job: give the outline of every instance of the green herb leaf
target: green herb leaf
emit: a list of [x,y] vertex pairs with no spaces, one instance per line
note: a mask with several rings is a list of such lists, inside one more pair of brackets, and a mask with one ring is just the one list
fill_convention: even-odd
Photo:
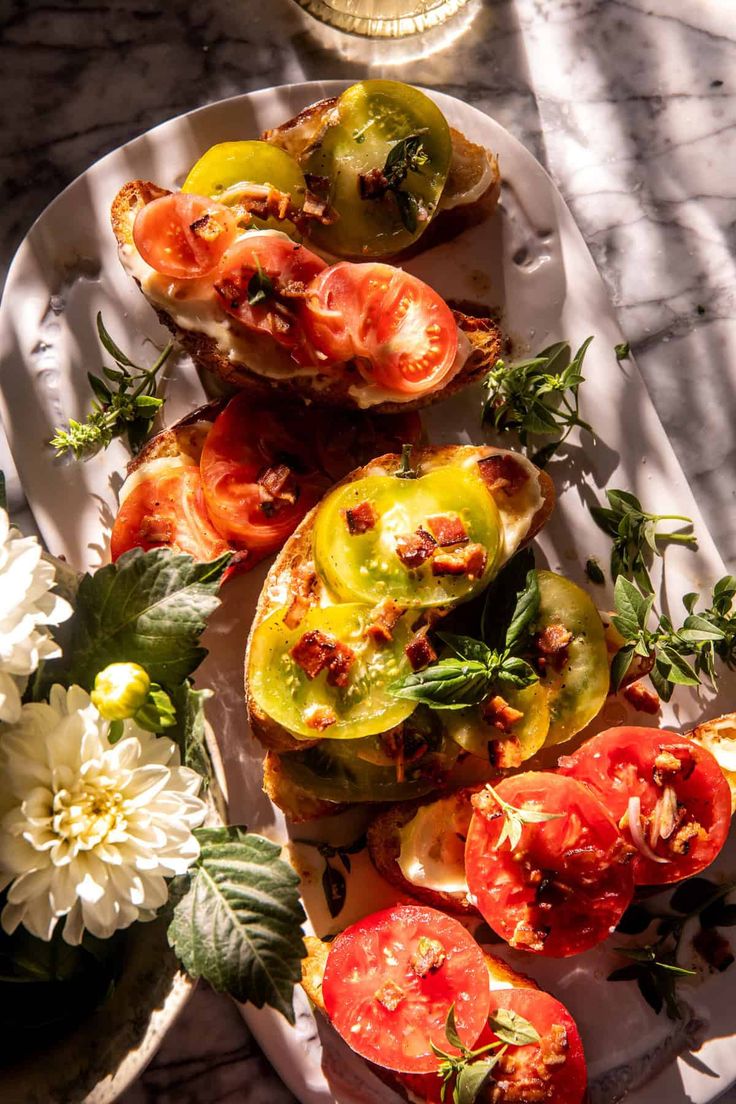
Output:
[[389,189],[396,190],[405,180],[409,172],[420,172],[427,163],[429,158],[424,148],[424,138],[419,134],[414,134],[396,142],[388,154],[383,170],[383,174]]
[[157,683],[152,683],[150,689],[148,697],[141,708],[137,711],[134,718],[136,723],[145,730],[154,733],[161,732],[176,725],[176,711],[170,696]]
[[633,644],[623,647],[616,653],[611,664],[611,686],[615,692],[620,688],[629,669],[633,658],[635,649]]
[[497,851],[503,844],[508,839],[511,852],[515,850],[521,839],[524,826],[528,824],[541,823],[564,818],[565,813],[551,813],[533,809],[515,807],[501,798],[490,784],[486,784],[486,789],[492,796],[498,805],[504,819],[504,824],[498,840],[494,846]]
[[251,277],[247,287],[248,303],[251,307],[257,305],[273,295],[274,291],[274,283],[270,276],[263,271],[259,261],[256,260],[256,270]]
[[614,349],[616,360],[620,362],[629,358],[630,354],[630,344],[626,342],[615,344]]
[[509,1009],[498,1008],[490,1014],[488,1021],[490,1028],[501,1041],[511,1045],[520,1046],[541,1042],[539,1034],[530,1022],[517,1013]]
[[72,642],[69,653],[72,658],[69,679],[89,690],[97,673],[110,663],[127,661],[133,658],[144,667],[154,682],[173,687],[182,682],[200,664],[206,653],[198,642],[209,616],[219,604],[217,592],[222,575],[229,561],[229,553],[210,563],[198,563],[189,556],[161,548],[148,551],[133,549],[117,561],[83,577],[78,590]]
[[300,963],[306,952],[300,930],[305,915],[299,901],[299,878],[292,868],[280,858],[281,847],[237,827],[197,830],[201,853],[193,869],[189,889],[175,907],[168,933],[169,942],[191,977],[203,977],[218,991],[225,991],[239,1001],[249,1001],[259,1008],[267,1004],[282,1013],[290,1023],[294,1023],[293,990],[300,977]]
[[531,628],[538,617],[541,599],[536,570],[531,570],[527,573],[524,588],[518,596],[510,623],[506,631],[504,644],[507,651],[518,648],[522,643],[526,643]]
[[448,1012],[445,1027],[445,1034],[448,1041],[451,1045],[461,1051],[467,1050],[459,1036],[457,1031],[454,1004],[452,1004]]
[[194,770],[203,778],[206,786],[211,786],[213,778],[213,769],[206,743],[205,732],[205,702],[212,697],[213,691],[207,689],[195,690],[187,679],[186,681],[172,690],[171,695],[176,711],[176,728],[166,734],[178,744],[182,763]]
[[634,579],[643,591],[652,592],[652,586],[647,565],[654,554],[662,555],[658,542],[665,541],[693,545],[697,543],[694,534],[680,532],[660,532],[657,527],[662,521],[678,521],[692,528],[692,520],[681,515],[651,514],[644,511],[638,498],[630,492],[613,488],[605,493],[610,507],[590,506],[591,515],[601,529],[614,539],[611,555],[611,573],[614,580],[621,574]]
[[411,463],[411,459],[413,448],[413,444],[403,444],[402,447],[400,464],[395,474],[396,478],[414,479],[419,477],[419,472],[412,468]]
[[454,659],[450,658],[417,672],[410,674],[403,679],[389,685],[388,690],[394,697],[416,701],[430,706],[434,709],[459,709],[478,704],[488,695],[488,665],[477,661]]
[[484,1086],[487,1082],[498,1060],[498,1054],[463,1066],[458,1074],[453,1099],[459,1104],[474,1104]]

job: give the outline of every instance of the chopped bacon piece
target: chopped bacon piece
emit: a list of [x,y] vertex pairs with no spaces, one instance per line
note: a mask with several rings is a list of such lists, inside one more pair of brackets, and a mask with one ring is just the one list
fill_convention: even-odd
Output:
[[427,527],[439,545],[443,547],[467,542],[469,537],[462,521],[457,515],[446,514],[442,515],[434,515],[427,518]]
[[338,645],[338,641],[334,636],[325,634],[318,630],[309,630],[298,640],[291,650],[290,655],[294,660],[304,671],[309,679],[315,679],[323,669],[329,665]]
[[523,761],[521,743],[515,736],[508,739],[489,740],[488,745],[488,751],[489,761],[492,766],[500,770],[506,770],[520,766]]
[[205,212],[202,216],[190,224],[190,229],[197,237],[206,242],[214,241],[224,230],[224,226],[216,219],[212,217],[209,213]]
[[306,173],[305,177],[307,188],[301,213],[307,220],[314,219],[325,225],[330,225],[336,221],[339,216],[337,212],[331,208],[331,197],[332,181],[327,177]]
[[694,762],[692,755],[682,760],[665,748],[661,748],[653,763],[652,778],[656,785],[663,787],[673,780],[669,777],[686,769],[685,777],[688,778],[694,768]]
[[652,715],[656,715],[659,711],[660,707],[660,700],[657,693],[643,685],[641,682],[636,682],[626,687],[623,691],[623,696],[637,711]]
[[365,631],[365,635],[377,643],[389,643],[393,637],[393,630],[401,617],[405,612],[405,608],[400,606],[392,598],[384,598],[375,608],[372,612],[372,618]]
[[349,508],[344,511],[346,523],[349,531],[351,535],[361,535],[374,528],[378,519],[378,514],[373,504],[366,500],[353,508]]
[[405,993],[397,983],[390,978],[374,993],[375,999],[389,1011],[394,1011],[405,997]]
[[299,213],[297,209],[293,209],[290,195],[270,185],[264,184],[249,184],[243,186],[238,195],[238,203],[233,207],[238,217],[253,216],[264,219],[274,217],[279,220],[283,220],[289,215],[295,215]]
[[285,464],[281,463],[265,469],[258,477],[258,483],[266,496],[260,505],[262,510],[267,514],[273,513],[282,502],[290,505],[296,502],[298,495],[298,488],[294,482],[292,470]]
[[355,659],[355,652],[346,644],[338,642],[328,664],[328,670],[327,681],[330,685],[342,688],[346,686],[349,680],[349,672]]
[[315,705],[305,710],[304,717],[307,726],[317,731],[323,731],[335,723],[337,719],[335,712],[328,706],[323,706]]
[[380,198],[386,193],[389,183],[383,172],[378,168],[373,168],[367,172],[360,174],[358,178],[360,197],[362,199],[373,199]]
[[561,624],[555,623],[546,626],[534,639],[534,646],[540,654],[547,657],[562,658],[573,638],[573,634]]
[[419,630],[406,646],[404,650],[413,671],[417,671],[425,667],[437,659],[437,654],[429,640],[427,634],[428,630],[426,626],[425,628]]
[[671,850],[680,855],[687,855],[690,849],[691,841],[696,838],[703,839],[707,839],[708,833],[697,821],[691,821],[680,828],[672,838],[669,845]]
[[432,554],[436,547],[436,542],[432,536],[420,527],[415,534],[399,537],[396,543],[396,554],[404,565],[410,569],[419,568]]
[[486,787],[471,796],[471,804],[474,810],[489,820],[495,819],[502,815],[497,800]]
[[159,542],[167,544],[173,542],[175,535],[175,524],[173,518],[161,515],[152,514],[146,516],[141,520],[140,529],[140,536],[146,543],[155,543]]
[[549,929],[541,927],[536,927],[528,922],[523,921],[519,921],[509,942],[512,947],[519,947],[528,949],[534,951],[542,951],[547,937],[549,933]]
[[488,489],[492,493],[502,490],[509,498],[517,494],[529,479],[529,473],[513,455],[501,453],[490,456],[478,461],[478,467],[481,475]]
[[548,1034],[543,1037],[540,1046],[540,1055],[543,1065],[549,1068],[564,1064],[567,1058],[568,1041],[566,1028],[561,1024],[553,1024]]
[[303,564],[292,577],[290,587],[294,596],[284,617],[284,623],[290,629],[297,628],[311,606],[313,601],[317,577],[315,572],[310,564]]
[[459,576],[466,575],[470,578],[480,577],[485,569],[487,561],[487,552],[483,545],[476,543],[471,543],[456,551],[436,553],[432,561],[432,573],[437,576]]
[[482,703],[481,714],[484,721],[503,732],[509,734],[516,723],[523,718],[524,713],[509,705],[503,697],[498,694]]
[[441,942],[426,936],[419,936],[416,952],[410,958],[410,965],[413,971],[418,977],[423,978],[433,971],[438,969],[446,959],[446,952]]

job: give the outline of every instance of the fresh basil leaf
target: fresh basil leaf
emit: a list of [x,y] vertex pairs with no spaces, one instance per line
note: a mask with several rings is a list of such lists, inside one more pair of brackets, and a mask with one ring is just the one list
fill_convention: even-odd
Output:
[[521,1046],[541,1042],[540,1035],[531,1023],[519,1014],[509,1009],[499,1008],[490,1014],[488,1021],[490,1028],[500,1041],[516,1046]]
[[511,651],[526,642],[532,627],[539,614],[540,603],[541,599],[536,570],[532,569],[527,573],[523,589],[517,596],[516,603],[505,636],[504,646],[507,651]]
[[736,904],[728,903],[720,899],[704,909],[700,915],[700,921],[702,926],[706,928],[725,927],[731,927],[736,926]]
[[613,971],[607,976],[607,980],[616,982],[621,981],[637,980],[641,971],[641,967],[638,964],[632,963],[628,965],[617,969]]
[[458,1034],[456,1024],[454,1004],[449,1009],[445,1025],[445,1034],[448,1041],[452,1046],[462,1051],[466,1049]]
[[488,671],[486,665],[482,663],[457,659],[444,659],[437,664],[407,676],[402,680],[393,683],[387,688],[394,697],[416,701],[430,706],[435,709],[459,709],[469,705],[479,704],[487,694],[489,687]]
[[635,904],[630,906],[624,913],[615,930],[622,934],[633,935],[642,933],[651,925],[653,918],[652,914],[645,908],[640,905]]
[[481,619],[481,637],[493,649],[500,651],[504,648],[507,630],[513,618],[519,595],[524,591],[529,573],[534,571],[534,554],[531,548],[525,548],[514,556],[491,583],[487,589]]
[[282,1013],[290,1023],[294,1023],[293,990],[301,975],[300,962],[306,953],[300,929],[305,916],[299,900],[299,878],[292,868],[280,858],[281,847],[238,827],[196,830],[202,851],[192,871],[189,889],[175,907],[167,939],[191,977],[204,977],[217,991],[226,992],[241,1002],[249,1001],[259,1008],[266,1004]]
[[670,669],[667,677],[669,681],[677,685],[683,685],[698,686],[700,681],[696,672],[683,656],[678,653],[674,648],[668,647],[664,647],[662,653],[670,665]]
[[198,642],[210,615],[220,603],[217,594],[220,580],[230,558],[229,553],[210,563],[198,563],[189,556],[161,548],[145,552],[137,548],[126,553],[117,561],[83,577],[78,590],[71,654],[70,681],[90,689],[98,672],[110,663],[134,660],[144,667],[153,681],[170,686],[178,685],[200,664],[206,653]]
[[494,660],[494,653],[483,642],[467,636],[450,633],[438,632],[437,637],[448,645],[460,660],[471,660],[487,666]]
[[104,406],[108,404],[112,397],[110,389],[106,385],[100,378],[88,372],[87,376],[90,387],[98,401]]
[[258,305],[274,294],[274,285],[273,281],[269,275],[265,273],[259,265],[249,280],[247,288],[248,304],[252,306]]
[[680,638],[690,643],[697,643],[707,641],[717,641],[725,639],[725,633],[719,626],[699,615],[691,614],[685,620],[679,634]]
[[[647,602],[636,587],[624,575],[619,575],[615,582],[614,595],[615,606],[619,620],[628,626],[639,627],[646,627],[646,617],[643,623],[641,617],[647,609]],[[631,635],[627,633],[623,635]]]
[[475,1104],[481,1091],[491,1075],[498,1060],[498,1055],[482,1059],[464,1066],[458,1074],[454,1093],[454,1099],[459,1104]]
[[505,681],[518,688],[524,688],[531,685],[539,680],[539,675],[529,663],[519,657],[510,656],[502,659],[501,665],[495,674],[499,681]]
[[399,215],[403,226],[408,232],[413,234],[417,228],[419,213],[419,205],[417,200],[413,193],[405,191],[397,190],[394,193],[399,211]]

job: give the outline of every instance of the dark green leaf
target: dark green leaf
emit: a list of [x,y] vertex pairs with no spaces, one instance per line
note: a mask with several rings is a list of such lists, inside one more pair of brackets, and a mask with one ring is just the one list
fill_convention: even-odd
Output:
[[489,687],[488,670],[485,664],[474,661],[464,661],[457,659],[446,659],[421,671],[408,675],[402,680],[392,683],[387,690],[395,697],[424,703],[435,709],[456,709],[480,703],[487,694]]
[[458,1104],[475,1104],[479,1094],[488,1080],[498,1060],[498,1055],[483,1059],[464,1066],[458,1073],[455,1090],[455,1098]]
[[205,737],[205,702],[213,695],[211,690],[195,690],[188,680],[172,690],[171,695],[176,711],[176,729],[167,731],[167,735],[176,742],[179,748],[182,762],[194,770],[204,779],[207,786],[212,783],[213,771]]
[[635,586],[624,575],[619,575],[615,582],[614,595],[615,606],[617,613],[616,621],[620,622],[622,626],[626,626],[627,631],[619,630],[627,638],[636,633],[641,624],[640,616],[646,609],[645,600]]
[[647,909],[642,906],[637,904],[633,904],[626,910],[618,924],[616,930],[620,933],[630,935],[640,934],[646,930],[652,922],[653,916]]
[[620,362],[629,358],[630,352],[630,346],[628,342],[624,342],[615,345],[614,349],[617,361]]
[[607,976],[607,980],[616,982],[621,981],[625,981],[638,980],[641,972],[641,966],[635,963],[632,963],[628,965],[617,969],[613,971]]
[[416,230],[418,224],[419,206],[417,198],[410,192],[398,190],[394,192],[399,211],[399,215],[403,226],[408,232],[413,234]]
[[544,469],[557,451],[561,444],[561,441],[553,441],[542,447],[532,454],[531,459],[534,464],[541,469]]
[[383,170],[383,175],[387,182],[387,187],[391,189],[398,189],[410,171],[420,172],[429,159],[424,147],[424,141],[421,135],[413,134],[396,142],[389,152]]
[[230,558],[227,554],[210,563],[197,563],[189,555],[175,554],[167,549],[133,549],[116,561],[83,578],[78,591],[71,654],[70,680],[90,689],[97,673],[110,663],[134,660],[144,667],[153,681],[171,686],[181,683],[199,664],[206,653],[198,642],[209,616],[219,604],[217,593],[220,580]]
[[530,631],[539,613],[540,603],[540,593],[536,570],[531,569],[527,574],[523,590],[518,594],[515,607],[512,614],[510,622],[506,631],[504,645],[506,650],[511,651],[518,648],[527,641]]
[[449,1009],[445,1025],[445,1034],[447,1039],[451,1046],[463,1051],[465,1047],[460,1038],[457,1031],[454,1007],[454,1003]]
[[724,639],[725,633],[721,628],[703,616],[691,614],[686,618],[678,635],[681,639],[691,643],[695,643],[712,640],[716,641]]
[[482,642],[467,636],[450,633],[438,632],[437,637],[448,645],[459,659],[476,661],[486,666],[492,661],[494,654],[488,646]]
[[88,382],[95,396],[104,407],[109,403],[112,397],[110,390],[100,378],[95,376],[91,373],[87,373]]
[[615,692],[619,689],[630,667],[634,652],[634,645],[626,645],[617,652],[611,664],[611,686]]
[[689,664],[685,658],[672,648],[668,647],[663,647],[662,652],[671,667],[668,676],[669,681],[678,685],[690,685],[695,686],[699,685],[699,679],[697,674],[693,667]]
[[498,651],[504,649],[508,626],[513,618],[519,597],[526,590],[526,581],[530,572],[534,571],[534,554],[531,548],[525,548],[514,556],[487,588],[481,619],[481,638],[492,648]]
[[719,900],[708,906],[700,913],[700,921],[703,927],[707,928],[736,926],[736,904],[728,903],[723,900]]
[[501,1041],[514,1046],[522,1046],[541,1041],[539,1033],[528,1020],[510,1009],[499,1008],[490,1013],[488,1022],[491,1029]]
[[299,902],[299,877],[280,857],[281,847],[237,827],[197,830],[202,853],[192,871],[190,888],[176,906],[168,932],[169,941],[191,977],[204,977],[216,990],[226,992],[241,1002],[249,1001],[259,1008],[267,1004],[282,1013],[290,1023],[294,1023],[293,990],[301,975],[300,963],[306,952],[299,928],[306,917]]
[[250,278],[247,287],[248,305],[255,306],[272,296],[274,292],[274,285],[270,276],[263,271],[259,264],[257,268]]
[[663,1007],[663,997],[661,985],[654,973],[650,970],[643,970],[638,973],[637,980],[638,986],[641,994],[644,999],[658,1015]]
[[501,665],[496,674],[496,678],[502,682],[507,682],[518,688],[523,688],[533,684],[539,680],[539,675],[529,663],[519,657],[503,657]]
[[115,342],[104,325],[101,312],[98,312],[96,319],[96,324],[99,340],[105,349],[119,365],[130,368],[138,368],[119,347]]

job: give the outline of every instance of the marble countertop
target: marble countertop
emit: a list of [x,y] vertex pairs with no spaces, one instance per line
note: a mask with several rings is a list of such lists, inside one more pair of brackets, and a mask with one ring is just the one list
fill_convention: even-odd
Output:
[[[736,31],[732,0],[471,0],[445,29],[398,42],[368,41],[326,29],[289,0],[202,0],[197,4],[176,0],[56,0],[52,3],[7,0],[2,12],[2,101],[13,110],[2,137],[3,202],[0,206],[0,263],[3,273],[30,223],[66,184],[101,155],[163,120],[209,101],[265,86],[319,78],[394,77],[449,92],[492,114],[531,149],[559,184],[603,274],[627,337],[722,554],[732,570],[736,561],[736,368],[735,239],[736,163]],[[230,1100],[260,1104],[284,1104],[292,1099],[263,1059],[233,1005],[201,986],[147,1072],[123,1097],[124,1104],[213,1104]],[[11,483],[11,506],[22,507],[20,487]],[[0,465],[10,467],[0,439]]]

